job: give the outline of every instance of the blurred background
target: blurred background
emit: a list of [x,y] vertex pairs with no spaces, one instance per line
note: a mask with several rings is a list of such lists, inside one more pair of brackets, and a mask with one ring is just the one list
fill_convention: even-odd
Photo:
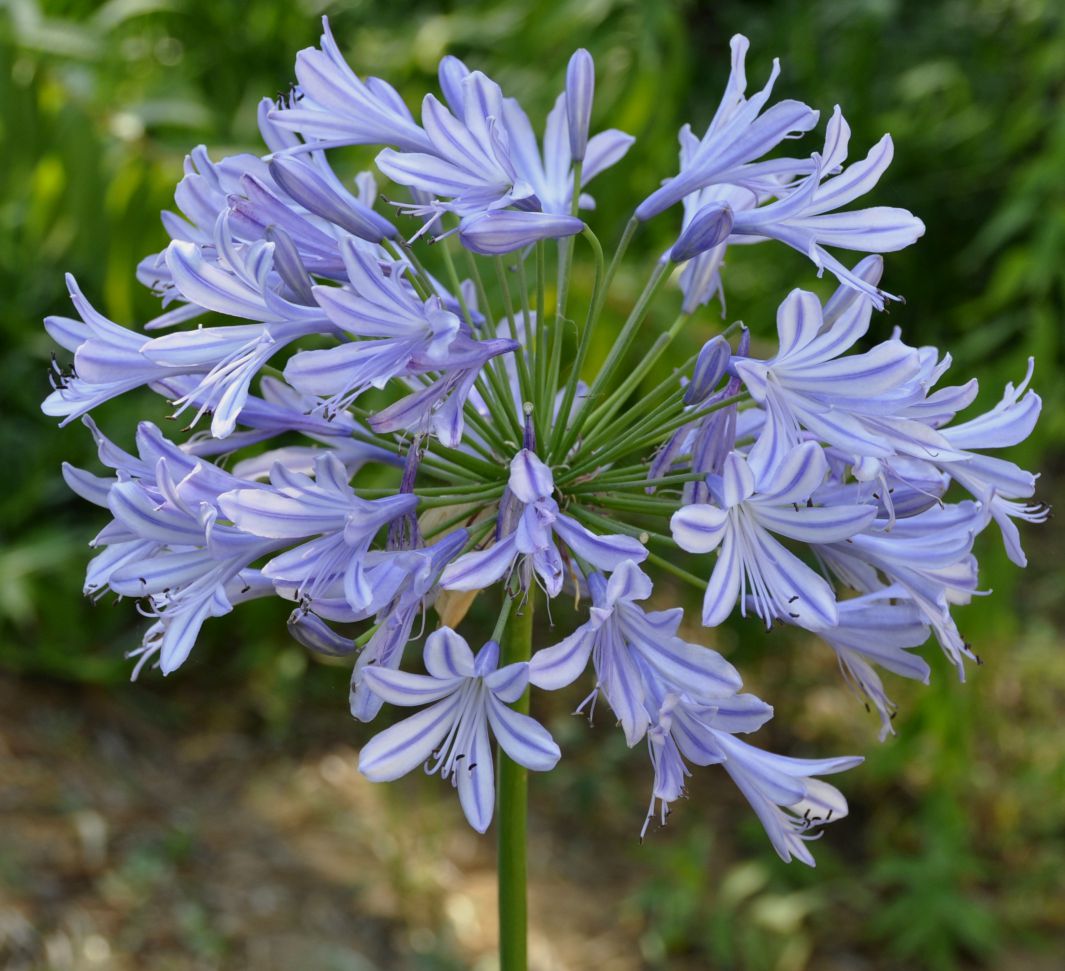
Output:
[[[39,413],[51,347],[39,320],[68,310],[63,273],[70,270],[100,310],[125,325],[150,318],[154,301],[133,279],[136,261],[166,242],[157,211],[169,206],[185,152],[202,141],[214,156],[260,149],[254,119],[258,98],[288,90],[296,50],[316,43],[323,12],[357,72],[388,77],[416,106],[444,52],[455,53],[492,75],[538,119],[552,104],[572,48],[586,45],[598,63],[596,121],[637,135],[630,157],[595,184],[594,228],[610,246],[635,203],[675,167],[678,125],[706,126],[728,72],[728,38],[739,30],[752,39],[748,75],[759,88],[775,55],[784,63],[778,95],[845,109],[858,158],[886,130],[895,136],[896,159],[872,201],[911,208],[929,227],[918,246],[889,258],[885,286],[907,297],[875,326],[952,350],[959,375],[977,374],[988,406],[1034,355],[1045,412],[1033,438],[1010,456],[1043,474],[1037,498],[1054,503],[1065,489],[1065,397],[1061,345],[1065,299],[1065,8],[1053,0],[719,0],[715,4],[590,0],[419,2],[233,0],[8,1],[0,4],[0,388],[0,876],[0,969],[274,969],[414,971],[494,967],[494,848],[465,827],[452,793],[436,779],[373,787],[354,772],[356,749],[369,733],[346,715],[347,670],[315,661],[286,638],[283,603],[255,603],[208,625],[192,660],[166,681],[151,671],[131,687],[124,653],[139,642],[141,622],[131,606],[91,605],[79,595],[89,540],[105,518],[68,493],[58,474],[61,460],[95,468],[89,435],[76,423],[61,431]],[[650,780],[643,750],[628,752],[618,732],[568,715],[580,696],[543,699],[541,713],[567,753],[557,772],[532,781],[532,961],[535,969],[821,971],[1065,968],[1065,654],[1061,646],[1063,565],[1052,525],[1023,531],[1031,565],[1023,574],[1007,564],[995,529],[979,540],[984,584],[995,592],[959,612],[959,624],[985,662],[962,686],[933,645],[924,650],[935,671],[929,688],[892,678],[898,736],[878,744],[876,720],[843,685],[830,652],[802,639],[738,624],[710,634],[778,715],[755,741],[796,754],[864,753],[868,762],[842,779],[853,812],[818,844],[818,870],[782,864],[723,773],[703,769],[665,827],[638,841]],[[729,257],[728,315],[771,337],[775,306],[792,286],[829,290],[804,259],[779,247],[753,247]],[[677,229],[665,215],[640,235],[610,300],[618,313],[643,285],[643,268]],[[101,409],[104,430],[127,444],[146,397]],[[715,305],[687,338],[693,348],[722,325]]]

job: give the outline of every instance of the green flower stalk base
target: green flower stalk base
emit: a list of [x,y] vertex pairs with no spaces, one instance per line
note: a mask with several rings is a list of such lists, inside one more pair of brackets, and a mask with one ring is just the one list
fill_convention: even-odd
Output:
[[[500,749],[498,785],[498,863],[499,949],[501,971],[527,971],[527,805],[528,769],[514,762]],[[513,618],[503,648],[503,664],[530,660],[532,648],[535,585],[530,585],[524,606]],[[529,711],[529,692],[527,689],[514,707],[523,713]]]

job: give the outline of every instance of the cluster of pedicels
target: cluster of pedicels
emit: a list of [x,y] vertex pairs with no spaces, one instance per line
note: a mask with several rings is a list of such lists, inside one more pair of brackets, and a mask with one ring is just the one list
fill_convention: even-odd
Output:
[[[169,673],[186,661],[203,623],[254,597],[279,596],[295,605],[287,626],[309,650],[355,659],[350,704],[356,719],[373,720],[384,703],[418,709],[364,746],[359,767],[372,780],[390,780],[421,766],[452,781],[470,824],[484,832],[493,816],[493,745],[530,770],[551,770],[561,755],[549,732],[516,704],[530,685],[554,691],[582,679],[591,689],[581,711],[605,700],[631,747],[645,740],[654,774],[648,821],[682,796],[692,765],[720,764],[750,803],[782,858],[814,863],[805,841],[848,809],[840,791],[816,777],[851,768],[860,758],[799,759],[774,755],[743,740],[773,716],[720,653],[681,637],[682,607],[654,611],[651,572],[669,572],[703,590],[702,625],[714,628],[736,612],[817,632],[890,733],[893,710],[877,668],[926,682],[930,666],[914,652],[932,634],[961,673],[972,654],[950,612],[978,592],[973,538],[994,520],[1014,564],[1025,565],[1015,520],[1042,521],[1032,474],[991,453],[1029,436],[1041,406],[1026,378],[985,415],[955,420],[977,393],[976,381],[938,388],[950,356],[892,338],[854,352],[890,295],[879,288],[883,254],[910,245],[924,225],[901,208],[845,208],[873,188],[893,157],[887,134],[860,160],[847,165],[850,131],[838,107],[828,120],[822,149],[796,158],[775,151],[815,127],[819,113],[796,100],[770,101],[778,64],[760,92],[746,96],[744,37],[734,37],[728,87],[705,133],[681,129],[679,170],[638,205],[609,265],[583,215],[595,207],[585,185],[624,157],[634,139],[615,129],[589,136],[595,71],[587,51],[577,51],[539,141],[526,113],[489,78],[449,55],[438,68],[443,100],[426,94],[419,122],[387,82],[354,74],[326,26],[320,47],[299,52],[292,95],[260,104],[259,125],[269,152],[211,160],[202,146],[191,153],[164,225],[172,241],[140,264],[138,277],[161,297],[165,312],[136,332],[102,317],[68,278],[77,318],[49,317],[45,327],[74,363],[55,367],[45,413],[88,425],[109,477],[65,466],[69,487],[114,517],[96,537],[85,593],[136,598],[151,623],[136,655]],[[759,357],[743,325],[731,325],[656,385],[651,371],[704,305],[720,297],[727,248],[770,240],[795,248],[841,284],[828,302],[797,288],[779,306],[775,352]],[[677,242],[652,266],[646,286],[623,323],[605,318],[605,297],[623,252],[640,225],[680,204],[684,210]],[[87,416],[99,403],[147,385],[189,420],[180,442],[146,421],[136,429],[136,455],[109,440]],[[517,614],[567,592],[585,619],[558,643],[502,665],[499,644]],[[390,182],[391,219],[375,210],[375,176],[337,177],[327,149],[380,144],[375,166]],[[491,589],[502,606],[493,636],[475,651],[455,629],[474,593]],[[571,263],[578,246],[594,260],[595,290],[574,324],[567,304]],[[648,337],[647,309],[679,285],[676,323]],[[403,669],[433,603],[443,622],[424,639],[423,674]],[[581,378],[594,331],[612,348],[588,384]],[[832,250],[871,254],[848,266]]]

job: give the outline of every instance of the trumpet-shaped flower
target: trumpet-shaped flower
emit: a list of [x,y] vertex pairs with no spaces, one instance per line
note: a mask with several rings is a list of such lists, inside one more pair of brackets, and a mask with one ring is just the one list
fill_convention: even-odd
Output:
[[489,640],[475,656],[465,640],[446,626],[427,637],[424,656],[427,675],[416,675],[377,665],[366,666],[362,674],[370,690],[388,703],[403,706],[429,706],[375,736],[361,750],[358,769],[372,781],[391,781],[424,764],[429,774],[439,773],[456,787],[466,819],[480,833],[490,825],[494,808],[494,770],[489,730],[504,752],[518,764],[535,771],[551,770],[561,755],[551,735],[534,719],[509,707],[523,693],[529,680],[526,661],[498,667],[499,645]]
[[271,474],[271,488],[236,489],[219,496],[219,508],[244,533],[274,540],[303,540],[316,537],[268,561],[262,573],[275,581],[278,589],[297,600],[314,599],[316,594],[334,581],[342,581],[345,598],[353,610],[360,610],[373,600],[373,590],[365,575],[364,558],[375,535],[383,526],[414,508],[418,500],[414,495],[395,495],[376,500],[361,499],[351,487],[346,469],[330,452],[317,459],[314,480],[276,464]]
[[538,687],[555,690],[577,680],[592,657],[596,674],[596,690],[602,690],[624,731],[630,747],[639,742],[652,722],[654,706],[644,687],[645,677],[654,677],[666,690],[683,691],[694,698],[706,700],[733,695],[742,683],[734,667],[712,649],[684,641],[676,633],[684,615],[681,608],[646,613],[637,603],[651,596],[651,579],[630,559],[620,564],[609,580],[594,572],[588,579],[593,604],[589,620],[559,644],[536,652],[530,664],[530,681]]
[[517,506],[514,523],[489,548],[468,553],[448,565],[440,579],[444,589],[479,590],[491,585],[510,573],[516,561],[522,563],[522,582],[527,588],[532,571],[537,575],[549,597],[557,596],[562,587],[564,571],[562,557],[555,541],[556,536],[564,542],[572,554],[601,570],[613,571],[628,559],[640,563],[647,557],[647,550],[635,538],[619,535],[596,535],[572,518],[561,513],[557,503],[552,497],[554,482],[551,470],[530,450],[522,449],[510,464],[509,493]]
[[[786,139],[805,133],[816,125],[820,113],[797,101],[789,100],[781,101],[764,111],[779,72],[779,64],[775,59],[769,79],[763,89],[750,98],[746,97],[745,59],[750,42],[740,34],[731,39],[732,69],[724,95],[706,132],[682,164],[678,175],[668,180],[637,207],[636,216],[642,220],[650,219],[690,194],[711,185],[729,183],[747,186],[759,185],[780,175],[802,170],[806,164],[787,159],[756,162]],[[691,135],[686,125],[681,132],[682,142]]]
[[776,616],[786,615],[802,626],[814,629],[835,626],[838,617],[835,597],[827,582],[774,538],[774,533],[805,542],[835,542],[849,539],[869,525],[877,515],[874,508],[861,505],[814,506],[806,504],[827,475],[827,462],[819,445],[808,441],[785,456],[769,476],[757,481],[748,461],[736,451],[728,455],[721,476],[708,479],[715,504],[686,505],[672,516],[671,525],[674,541],[689,553],[719,552],[704,598],[703,624],[711,627],[724,621],[740,598],[744,612],[746,590],[750,591],[755,612],[769,625]]

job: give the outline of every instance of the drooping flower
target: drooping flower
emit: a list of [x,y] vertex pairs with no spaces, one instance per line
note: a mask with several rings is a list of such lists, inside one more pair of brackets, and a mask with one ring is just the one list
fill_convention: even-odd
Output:
[[464,638],[445,626],[427,637],[424,656],[427,675],[416,675],[377,665],[367,665],[362,674],[370,690],[388,703],[404,706],[429,706],[375,736],[361,750],[358,769],[372,781],[391,781],[424,764],[431,775],[438,772],[458,789],[460,803],[469,823],[479,832],[485,832],[492,819],[495,798],[493,760],[489,730],[504,751],[514,762],[534,771],[549,771],[557,762],[561,753],[549,732],[529,716],[508,707],[522,695],[528,682],[528,662],[519,662],[499,668],[499,645],[489,640],[475,657]]
[[219,496],[219,507],[228,518],[247,534],[273,540],[306,541],[270,560],[262,569],[284,597],[313,603],[317,595],[335,582],[341,583],[345,599],[353,610],[360,610],[373,601],[373,588],[366,575],[364,558],[377,532],[392,520],[417,506],[417,496],[400,494],[370,501],[359,497],[349,483],[348,474],[337,458],[328,452],[317,459],[314,479],[276,464],[271,473],[271,488],[236,489]]
[[844,284],[865,293],[878,309],[882,308],[886,294],[849,269],[827,251],[826,247],[877,253],[897,251],[914,243],[924,232],[924,224],[907,210],[883,206],[847,211],[836,211],[872,189],[891,162],[894,149],[889,135],[885,135],[864,160],[852,165],[839,174],[826,178],[846,157],[850,131],[837,108],[828,126],[824,156],[814,156],[813,170],[801,185],[769,205],[743,209],[733,214],[732,233],[738,237],[776,239],[807,255],[821,272],[826,268]]
[[554,691],[578,679],[592,657],[596,674],[596,691],[602,690],[622,727],[630,747],[639,742],[653,721],[654,705],[643,685],[649,675],[668,689],[711,703],[711,699],[728,697],[737,691],[742,683],[734,667],[713,649],[686,642],[676,634],[683,617],[683,608],[651,612],[644,611],[636,602],[648,599],[652,591],[651,580],[631,559],[621,563],[608,580],[596,572],[587,577],[593,604],[589,620],[559,644],[536,652],[530,663],[530,683]]
[[968,603],[977,592],[977,563],[971,551],[974,538],[988,522],[987,512],[978,503],[963,502],[951,505],[935,505],[915,515],[895,520],[891,529],[869,529],[842,542],[835,541],[815,546],[819,556],[845,584],[864,593],[878,593],[891,586],[901,588],[918,609],[923,620],[930,625],[942,649],[964,679],[964,658],[975,659],[973,652],[959,632],[951,612],[951,606]]
[[1042,403],[1040,397],[1028,388],[1035,362],[1029,358],[1028,373],[1018,386],[1008,383],[1000,401],[991,411],[963,423],[940,428],[940,433],[952,448],[964,452],[964,460],[940,464],[941,468],[978,500],[999,527],[1007,553],[1012,562],[1021,567],[1028,565],[1015,519],[1035,523],[1044,522],[1050,513],[1047,505],[1025,502],[1034,495],[1037,476],[1004,459],[971,450],[996,449],[1016,445],[1028,438],[1040,413]]
[[425,608],[437,586],[442,569],[464,547],[468,533],[460,528],[426,549],[403,551],[391,555],[404,561],[405,579],[392,598],[377,614],[379,626],[359,656],[352,674],[350,701],[352,715],[362,721],[372,721],[381,707],[382,699],[374,693],[362,675],[370,665],[398,670],[418,612]]
[[50,378],[54,389],[41,406],[45,414],[62,419],[60,426],[86,414],[101,404],[128,391],[147,385],[164,384],[168,378],[183,373],[181,368],[154,362],[141,351],[146,340],[143,335],[123,327],[100,314],[84,296],[73,277],[68,273],[66,280],[71,299],[81,319],[50,316],[44,322],[50,336],[63,348],[74,353],[74,362],[68,374],[55,363]]
[[171,673],[186,660],[207,617],[219,617],[231,611],[235,599],[253,590],[258,597],[271,591],[257,580],[258,572],[250,569],[251,564],[278,547],[276,543],[221,523],[215,505],[198,497],[195,482],[204,466],[199,462],[179,480],[174,476],[165,457],[158,458],[151,479],[119,479],[108,489],[106,502],[115,520],[97,535],[92,544],[107,547],[91,564],[85,587],[89,593],[105,585],[119,595],[145,599],[145,613],[158,621],[146,634],[145,656],[156,655],[163,674]]
[[818,829],[821,825],[840,820],[848,814],[848,805],[842,793],[833,786],[815,777],[844,771],[862,763],[863,758],[851,756],[823,759],[801,759],[772,754],[740,740],[725,732],[715,732],[715,737],[725,756],[722,766],[740,789],[758,817],[780,858],[787,863],[794,857],[812,867],[817,864],[805,843],[820,836]]
[[451,423],[433,427],[443,430],[449,445],[461,438],[461,408],[479,370],[490,358],[514,349],[515,342],[501,339],[474,340],[467,326],[434,295],[422,301],[406,278],[407,265],[396,262],[384,273],[378,260],[345,241],[341,245],[350,287],[316,286],[313,291],[317,302],[340,332],[354,338],[329,349],[300,351],[291,358],[285,368],[286,379],[298,390],[324,399],[330,412],[344,409],[370,387],[380,388],[393,378],[444,372],[459,372],[431,393],[422,391],[402,406],[408,410],[399,421],[393,411],[378,419],[378,430],[387,431],[412,427],[439,407],[441,398],[458,391]]

